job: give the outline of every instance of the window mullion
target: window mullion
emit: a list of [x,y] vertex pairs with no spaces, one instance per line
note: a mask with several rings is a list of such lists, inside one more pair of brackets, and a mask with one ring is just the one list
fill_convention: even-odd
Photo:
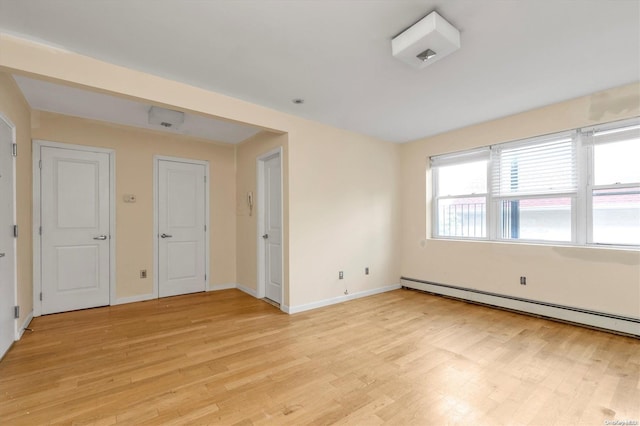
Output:
[[495,151],[491,148],[489,160],[487,163],[487,188],[486,211],[486,215],[485,222],[487,227],[487,231],[486,235],[489,240],[497,240],[497,234],[496,207],[493,196],[494,192],[493,183],[493,172]]
[[591,155],[591,144],[587,143],[587,138],[591,137],[590,133],[582,132],[578,132],[577,151],[577,166],[578,178],[577,194],[572,219],[574,223],[572,237],[574,243],[581,245],[585,245],[589,239],[588,233],[590,228],[591,219],[588,206],[590,174]]
[[438,167],[431,167],[432,183],[432,193],[431,202],[432,204],[431,209],[432,213],[431,228],[431,237],[440,237],[439,228],[439,213],[438,208],[439,204],[438,181]]

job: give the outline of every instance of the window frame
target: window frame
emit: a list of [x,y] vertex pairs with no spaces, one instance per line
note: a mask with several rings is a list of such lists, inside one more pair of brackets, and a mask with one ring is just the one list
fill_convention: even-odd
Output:
[[[432,189],[432,211],[431,230],[432,235],[437,235],[437,239],[462,240],[487,240],[490,230],[488,210],[490,205],[489,202],[489,168],[490,156],[489,147],[482,147],[482,148],[431,157],[429,163],[431,168],[431,172],[433,184]],[[485,197],[485,212],[484,219],[485,237],[475,237],[457,236],[439,235],[440,221],[439,201],[445,199],[479,198],[480,197]],[[451,165],[461,165],[478,161],[486,161],[486,191],[483,193],[478,193],[451,195],[439,195],[439,167]]]
[[640,181],[636,182],[605,184],[595,184],[595,146],[601,144],[614,143],[617,141],[593,142],[594,134],[600,131],[605,131],[635,126],[640,126],[640,117],[636,117],[630,119],[606,123],[581,129],[581,132],[586,161],[586,174],[584,187],[585,191],[584,197],[586,206],[585,211],[585,245],[597,247],[607,247],[633,249],[640,249],[640,243],[636,245],[632,244],[594,242],[594,220],[593,195],[594,191],[612,189],[623,189],[634,188],[640,186]]
[[[578,192],[580,183],[579,172],[580,166],[578,153],[580,149],[580,136],[578,130],[572,130],[537,136],[520,140],[498,144],[491,146],[491,155],[489,168],[493,175],[489,177],[491,186],[490,190],[494,207],[493,225],[493,232],[491,238],[492,241],[560,245],[575,244],[578,232],[577,227],[577,216]],[[494,166],[494,161],[503,148],[514,148],[533,147],[537,145],[555,141],[568,138],[573,146],[575,159],[576,185],[575,191],[563,191],[539,192],[526,194],[504,195],[494,195],[497,191],[495,187],[496,180],[493,176]],[[516,201],[540,199],[551,199],[554,198],[567,198],[571,199],[570,208],[570,240],[553,240],[522,238],[507,238],[502,233],[502,221],[503,217],[501,204],[505,201]]]
[[[623,189],[640,186],[640,182],[623,183],[602,185],[594,185],[594,172],[595,164],[593,136],[595,132],[640,125],[640,116],[603,124],[550,134],[463,151],[429,157],[432,183],[431,190],[431,235],[426,238],[446,240],[505,242],[519,244],[536,244],[558,246],[604,247],[639,250],[640,244],[598,243],[593,241],[593,192],[602,189]],[[502,148],[509,145],[514,146],[531,144],[567,134],[571,134],[575,144],[576,190],[568,192],[556,192],[502,196],[495,196],[493,170],[495,166],[493,149]],[[571,239],[567,241],[509,238],[502,236],[501,226],[502,222],[501,205],[502,201],[536,199],[571,198]],[[486,233],[484,237],[466,236],[449,236],[439,235],[440,224],[439,201],[445,199],[474,198],[472,197],[486,197],[485,216]],[[461,164],[474,161],[481,152],[490,154],[487,159],[487,192],[451,196],[438,194],[439,178],[439,167],[447,165]]]

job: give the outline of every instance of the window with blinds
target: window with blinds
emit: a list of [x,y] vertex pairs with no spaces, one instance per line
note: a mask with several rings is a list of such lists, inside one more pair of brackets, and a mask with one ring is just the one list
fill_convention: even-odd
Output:
[[573,212],[577,190],[577,132],[574,131],[492,146],[491,151],[491,194],[497,205],[498,220],[497,238],[512,240],[523,239],[535,241],[548,241],[571,242],[573,237]]
[[484,148],[430,157],[433,181],[432,236],[436,238],[463,238],[571,244],[610,245],[640,247],[640,143],[640,118],[494,145]]
[[495,197],[524,196],[542,194],[571,193],[575,192],[577,188],[577,164],[575,131],[571,134],[564,134],[493,146],[491,150],[492,160],[492,193]]

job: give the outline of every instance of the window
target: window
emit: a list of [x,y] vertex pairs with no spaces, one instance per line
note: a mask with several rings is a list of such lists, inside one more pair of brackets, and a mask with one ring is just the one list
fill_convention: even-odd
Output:
[[577,196],[577,177],[576,132],[573,132],[494,146],[491,151],[492,180],[491,185],[493,198],[497,203],[497,212],[499,221],[497,239],[516,240],[520,239],[548,241],[571,242],[572,236],[574,201]]
[[596,128],[589,133],[590,139],[592,172],[587,191],[591,215],[590,226],[591,230],[589,242],[600,244],[631,245],[640,245],[640,124],[633,124],[626,126],[604,126]]
[[486,216],[487,194],[487,165],[489,157],[489,149],[477,150],[458,155],[445,156],[432,159],[435,185],[436,234],[441,237],[482,238],[487,236]]
[[431,157],[433,184],[433,238],[460,238],[553,243],[625,245],[640,246],[640,165],[640,118],[626,121],[501,144],[470,151]]

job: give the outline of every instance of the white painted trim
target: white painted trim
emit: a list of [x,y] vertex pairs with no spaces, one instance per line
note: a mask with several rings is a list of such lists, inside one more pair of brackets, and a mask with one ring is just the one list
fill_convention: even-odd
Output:
[[205,235],[205,291],[211,291],[209,284],[211,282],[210,265],[210,234],[211,230],[210,221],[210,168],[209,161],[205,160],[187,159],[188,158],[158,155],[154,155],[153,160],[153,252],[153,269],[154,273],[153,286],[153,298],[159,298],[159,290],[158,237],[159,233],[158,212],[158,169],[159,161],[170,161],[191,164],[203,165],[205,168],[205,223],[206,228]]
[[143,295],[138,295],[126,297],[118,298],[115,301],[112,305],[118,305],[139,302],[153,300],[154,298],[153,294],[141,294]]
[[115,150],[111,149],[41,140],[32,140],[32,214],[33,218],[32,227],[33,273],[33,316],[40,316],[42,311],[39,295],[42,290],[41,275],[41,257],[39,228],[41,224],[40,181],[40,173],[39,164],[41,157],[41,147],[48,147],[81,151],[104,153],[109,154],[109,176],[110,192],[109,196],[110,204],[109,214],[110,218],[110,267],[109,271],[110,305],[115,304],[116,298],[116,204],[115,200],[116,182]]
[[401,279],[401,284],[406,287],[442,295],[450,296],[466,300],[505,308],[518,311],[596,327],[634,335],[640,336],[640,323],[625,320],[621,318],[612,318],[578,310],[571,307],[551,306],[544,304],[535,303],[535,301],[517,300],[508,296],[480,293],[468,290],[435,284]]
[[286,311],[283,309],[286,313],[292,314],[336,304],[351,300],[365,297],[390,291],[396,290],[401,288],[401,284],[393,284],[386,286],[377,288],[346,295],[318,301],[296,306],[286,306]]
[[[17,158],[12,156],[11,158],[12,176],[12,219],[11,217],[12,224],[17,225]],[[18,298],[17,275],[18,268],[17,261],[17,238],[12,238],[13,252],[13,257],[11,260],[13,264],[13,274],[11,278],[14,292],[13,297],[13,306],[19,306]],[[12,121],[4,113],[0,112],[0,119],[4,121],[11,130],[11,144],[17,144],[16,131],[16,127]],[[21,334],[18,327],[18,319],[14,319],[14,323],[13,327],[14,331],[14,341],[19,340]]]
[[284,290],[285,285],[284,280],[284,211],[284,192],[283,188],[284,176],[283,149],[281,146],[261,154],[256,159],[256,176],[257,200],[256,207],[257,229],[256,241],[257,247],[257,284],[256,297],[261,299],[265,297],[266,290],[266,285],[265,278],[266,274],[265,255],[265,248],[262,236],[265,232],[264,224],[265,220],[264,205],[265,201],[264,196],[264,165],[267,160],[275,156],[280,158],[281,168],[280,179],[281,201],[280,215],[281,233],[281,275],[283,281],[281,285],[281,298],[280,302],[281,306],[285,299]]
[[215,291],[231,289],[235,289],[237,288],[237,284],[233,283],[224,283],[222,284],[214,284],[210,286],[209,285],[208,291]]
[[28,327],[30,323],[33,319],[33,309],[26,317],[19,329],[18,335],[16,336],[16,340],[20,339],[24,333],[24,332]]
[[239,284],[237,284],[236,287],[239,290],[252,296],[256,298],[260,298],[258,296],[257,290],[249,288]]

